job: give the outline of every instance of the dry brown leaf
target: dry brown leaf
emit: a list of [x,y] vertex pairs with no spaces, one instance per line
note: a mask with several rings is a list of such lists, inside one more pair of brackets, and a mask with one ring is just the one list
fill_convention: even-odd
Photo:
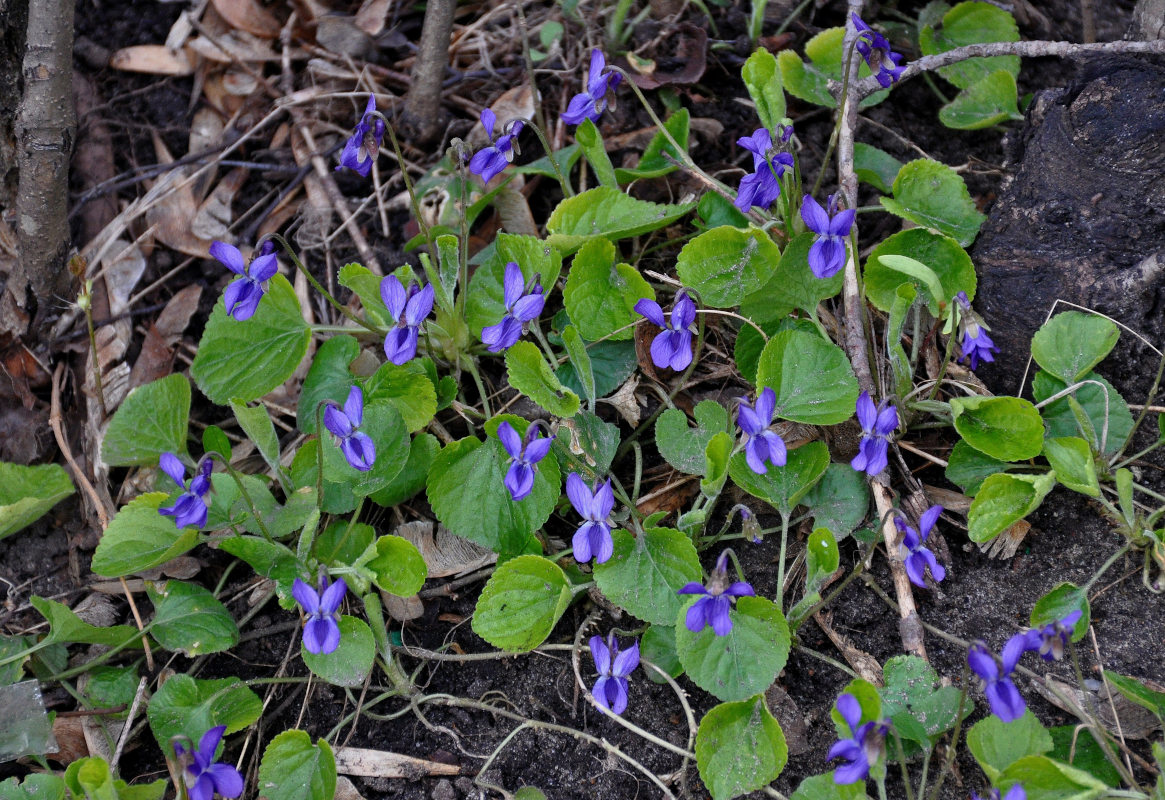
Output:
[[141,346],[140,352],[132,367],[129,379],[129,384],[131,389],[151,382],[171,374],[174,355],[173,351],[155,325],[150,325]]
[[391,0],[365,0],[355,15],[355,22],[362,30],[371,36],[376,36],[384,30],[389,10],[391,6]]
[[230,66],[223,75],[223,86],[226,91],[234,96],[245,97],[250,96],[258,90],[259,82],[255,74],[235,66]]
[[202,288],[196,284],[190,284],[174,295],[168,302],[154,324],[158,332],[164,337],[168,344],[173,344],[185,331],[193,314],[196,310],[201,296]]
[[445,577],[467,573],[496,561],[496,554],[450,532],[442,524],[435,527],[432,521],[422,520],[406,523],[397,527],[395,533],[410,541],[420,552],[425,561],[430,578]]
[[1007,559],[1013,557],[1032,526],[1025,520],[1020,520],[991,540],[979,543],[980,550],[990,558],[997,559]]
[[637,427],[641,418],[642,410],[637,397],[637,391],[639,383],[638,375],[634,374],[613,394],[601,400],[613,405],[618,413],[633,427]]
[[[157,227],[155,231],[156,238],[164,244],[185,254],[206,258],[209,252],[210,240],[202,239],[195,235],[190,227],[198,209],[191,184],[185,183],[186,177],[182,170],[176,169],[164,173],[151,188],[159,188],[160,199],[152,203],[146,211],[146,220],[148,225]],[[154,141],[158,164],[168,164],[173,162],[173,158],[155,131]]]
[[180,50],[171,50],[162,45],[138,45],[120,49],[113,53],[110,59],[110,66],[116,69],[156,75],[186,76],[193,74],[195,65],[191,54],[184,48]]
[[337,777],[335,790],[333,800],[365,800],[353,784],[350,779],[342,775]]
[[216,186],[199,208],[193,219],[189,222],[191,231],[197,237],[203,240],[228,240],[233,238],[228,228],[232,220],[231,206],[234,197],[246,181],[248,170],[241,166],[230,171]]
[[390,752],[363,748],[343,747],[335,751],[336,771],[342,774],[365,777],[398,778],[417,779],[426,775],[460,775],[460,768],[456,766],[412,757]]
[[[1044,677],[1048,685],[1035,681],[1036,690],[1049,702],[1072,715],[1084,718],[1097,717],[1107,730],[1115,735],[1118,731],[1118,719],[1120,733],[1128,739],[1148,739],[1160,726],[1160,722],[1152,712],[1134,703],[1115,690],[1110,691],[1107,684],[1094,691],[1085,691],[1049,676]],[[1115,707],[1116,716],[1112,715]]]
[[381,596],[385,609],[392,618],[400,622],[406,622],[421,617],[424,612],[424,606],[421,600],[416,596],[405,598],[390,594],[381,590]]
[[376,43],[369,35],[357,25],[355,19],[347,16],[333,14],[321,18],[318,22],[316,33],[316,39],[319,45],[330,52],[345,57],[363,60],[375,58],[377,51]]
[[248,62],[264,62],[277,60],[279,57],[267,42],[240,31],[232,31],[215,36],[213,41],[206,37],[198,37],[189,41],[188,48],[210,61],[221,63]]
[[52,730],[53,736],[56,740],[58,748],[57,752],[48,754],[48,758],[62,764],[69,764],[81,758],[89,757],[90,753],[83,729],[81,717],[58,717],[53,721]]
[[214,8],[232,27],[256,36],[271,39],[278,37],[281,29],[280,23],[269,11],[254,0],[212,0]]
[[500,220],[502,228],[508,233],[538,237],[540,232],[531,212],[527,199],[520,191],[524,184],[523,175],[516,175],[494,198],[493,204]]
[[118,316],[129,309],[129,301],[146,267],[146,258],[135,244],[115,239],[109,251],[115,254],[112,260],[107,260],[104,270],[104,277],[111,316]]
[[73,612],[83,621],[93,626],[104,628],[113,626],[118,620],[119,615],[108,596],[93,593],[86,596],[78,605],[73,608]]

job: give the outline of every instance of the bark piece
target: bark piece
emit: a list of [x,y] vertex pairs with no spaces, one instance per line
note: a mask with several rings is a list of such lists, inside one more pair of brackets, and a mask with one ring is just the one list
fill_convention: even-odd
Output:
[[1153,256],[1165,253],[1165,119],[1165,67],[1123,56],[1089,63],[1078,81],[1059,93],[1045,94],[1034,103],[1022,138],[1023,158],[1012,182],[1004,188],[972,252],[980,274],[976,305],[991,328],[991,335],[1001,352],[994,363],[981,367],[980,376],[996,393],[1015,393],[1029,353],[1031,337],[1058,298],[1105,313],[1158,342],[1165,327],[1165,258]]

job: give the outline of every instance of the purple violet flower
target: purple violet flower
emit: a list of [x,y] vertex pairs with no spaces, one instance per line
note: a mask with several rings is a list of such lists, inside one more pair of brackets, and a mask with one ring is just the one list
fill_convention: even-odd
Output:
[[827,202],[828,212],[810,195],[806,194],[803,199],[801,207],[801,216],[808,229],[818,234],[808,253],[809,265],[814,275],[820,279],[832,278],[844,265],[846,253],[845,237],[849,235],[856,213],[853,208],[837,212],[837,195],[829,195]]
[[[1012,786],[1002,798],[1002,800],[1027,800],[1026,793],[1022,785],[1017,783]],[[993,788],[989,794],[985,797],[981,798],[978,794],[973,792],[972,796],[973,800],[1000,800],[1001,797],[999,789]]]
[[849,762],[834,769],[834,784],[847,785],[863,780],[868,777],[872,765],[883,756],[885,736],[889,729],[888,723],[884,721],[878,722],[872,721],[861,724],[862,711],[858,699],[847,693],[842,693],[836,703],[836,708],[848,726],[852,734],[852,738],[840,740],[833,745],[827,755],[827,761],[839,757]]
[[1011,644],[1024,635],[1019,633],[1003,650],[1002,667],[983,642],[976,642],[971,645],[968,654],[968,663],[971,669],[979,679],[990,706],[991,711],[1004,722],[1010,722],[1022,716],[1026,709],[1026,703],[1009,677],[1023,652],[1022,646],[1017,647]]
[[705,595],[688,609],[685,619],[685,626],[693,633],[698,633],[710,624],[716,636],[725,636],[732,630],[733,624],[729,612],[736,598],[742,596],[755,596],[755,592],[749,583],[742,581],[728,584],[727,560],[729,551],[725,550],[720,555],[706,585],[691,581],[679,590],[678,594],[698,594]]
[[381,297],[396,324],[386,335],[384,342],[384,349],[386,357],[392,364],[403,365],[415,357],[420,327],[432,310],[434,299],[434,290],[432,285],[425,285],[422,290],[417,284],[411,284],[407,292],[399,279],[393,274],[382,279],[380,286]]
[[339,159],[340,163],[336,168],[337,171],[347,167],[365,177],[369,175],[382,142],[385,130],[384,120],[375,115],[376,111],[375,95],[370,95],[367,106],[352,135],[347,141]]
[[206,524],[210,502],[208,494],[211,487],[210,476],[214,465],[210,458],[205,458],[196,466],[193,477],[187,484],[184,466],[174,453],[166,452],[160,456],[159,467],[184,491],[171,506],[158,508],[158,514],[173,517],[177,528],[181,529],[190,526],[202,529]]
[[349,465],[358,471],[370,471],[376,459],[375,444],[369,435],[356,429],[362,424],[364,402],[363,393],[359,386],[353,385],[342,409],[333,401],[329,401],[325,408],[323,418],[325,427],[339,440],[339,446]]
[[892,51],[888,42],[883,35],[873,30],[860,19],[856,13],[851,15],[858,35],[855,41],[856,47],[882,87],[888,88],[899,79],[904,67],[899,65],[904,56]]
[[547,455],[555,436],[542,437],[537,435],[541,425],[537,422],[529,424],[524,442],[519,436],[517,432],[509,422],[503,420],[497,428],[497,435],[506,451],[511,457],[511,464],[503,481],[514,502],[523,500],[532,493],[536,472],[535,465]]
[[492,143],[479,151],[470,159],[469,171],[480,176],[485,183],[504,170],[518,152],[516,138],[526,123],[520,120],[514,121],[507,126],[506,132],[494,141],[494,130],[497,118],[493,111],[487,108],[481,112],[481,122]]
[[766,460],[777,467],[782,467],[786,464],[787,452],[785,443],[781,437],[773,431],[769,430],[772,420],[775,403],[775,392],[771,387],[765,387],[758,397],[754,406],[749,406],[746,398],[740,398],[737,413],[737,423],[746,437],[745,452],[749,468],[756,474],[767,474]]
[[638,666],[640,658],[638,642],[634,642],[628,649],[620,651],[618,641],[613,633],[609,633],[605,644],[601,637],[593,636],[589,641],[590,650],[599,677],[592,690],[592,696],[599,706],[617,715],[621,715],[627,706],[628,698],[628,677]]
[[267,289],[267,281],[277,272],[278,264],[273,249],[261,248],[260,253],[247,267],[238,248],[224,242],[216,240],[210,245],[209,254],[239,277],[227,286],[223,296],[227,313],[237,321],[244,321],[252,317],[256,311],[260,301]]
[[1061,619],[1044,626],[1031,629],[1013,636],[1008,642],[1003,652],[1004,659],[1011,657],[1016,663],[1024,652],[1037,652],[1046,661],[1061,660],[1074,631],[1075,627],[1083,612],[1079,609],[1071,612]]
[[613,540],[607,520],[613,508],[614,500],[610,479],[596,488],[588,488],[584,480],[576,472],[570,472],[566,482],[567,495],[574,509],[585,521],[577,530],[572,539],[574,558],[578,563],[587,563],[593,556],[596,564],[602,564],[609,560],[613,553]]
[[932,551],[923,545],[943,509],[941,505],[934,505],[921,515],[918,530],[906,524],[901,517],[895,517],[895,523],[899,531],[904,534],[901,550],[906,572],[911,582],[921,588],[927,588],[925,580],[926,571],[928,567],[935,583],[941,582],[945,576],[945,568],[938,563]]
[[342,578],[329,585],[328,577],[321,575],[318,592],[306,583],[298,578],[293,582],[292,595],[302,608],[306,618],[302,639],[304,647],[308,652],[315,654],[330,654],[338,648],[340,642],[341,634],[338,624],[338,610],[347,590],[346,582]]
[[481,339],[491,353],[505,351],[521,338],[524,324],[537,318],[543,309],[545,301],[543,289],[536,274],[530,293],[525,293],[526,283],[521,269],[515,261],[506,263],[503,286],[505,312],[501,321],[497,324],[484,328],[481,333]]
[[585,92],[575,95],[570,101],[566,110],[562,115],[563,123],[570,125],[578,125],[586,118],[596,123],[608,104],[614,107],[614,92],[624,76],[619,73],[605,70],[606,64],[604,55],[600,49],[596,48],[592,50],[586,88]]
[[197,746],[190,751],[179,742],[174,742],[173,749],[179,762],[186,762],[182,775],[189,800],[211,800],[216,792],[226,798],[238,798],[244,790],[244,781],[238,770],[228,764],[216,763],[215,754],[226,728],[225,724],[209,729],[201,738]]
[[767,210],[778,198],[781,190],[779,181],[786,170],[794,166],[793,156],[786,152],[776,152],[770,132],[764,128],[759,128],[749,137],[743,137],[737,140],[737,144],[753,154],[754,172],[744,177],[739,187],[735,206],[744,214],[754,206]]
[[969,299],[964,291],[960,291],[954,297],[960,308],[959,321],[962,334],[962,358],[969,360],[971,370],[977,369],[980,360],[989,364],[995,360],[993,354],[1000,352],[986,332],[987,329],[982,320],[972,309]]
[[856,414],[863,431],[858,453],[851,462],[851,467],[857,471],[863,471],[871,476],[875,476],[885,469],[888,463],[887,455],[888,445],[887,437],[895,431],[898,426],[898,420],[896,408],[884,401],[876,407],[867,392],[863,391],[858,398],[856,405]]
[[661,306],[653,300],[645,298],[639,300],[634,307],[636,311],[662,330],[653,340],[650,349],[652,360],[656,367],[663,369],[669,367],[677,372],[686,369],[692,362],[692,328],[695,318],[696,309],[695,304],[683,288],[676,294],[669,321],[665,320]]

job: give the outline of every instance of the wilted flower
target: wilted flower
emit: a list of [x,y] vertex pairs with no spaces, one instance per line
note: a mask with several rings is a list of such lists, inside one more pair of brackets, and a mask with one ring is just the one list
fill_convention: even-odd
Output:
[[381,297],[396,324],[386,335],[384,343],[385,356],[392,364],[401,365],[406,363],[415,356],[420,326],[432,310],[434,299],[434,290],[432,285],[425,285],[422,290],[417,284],[412,284],[407,292],[399,279],[393,274],[382,279],[380,286]]
[[563,122],[569,125],[578,125],[586,118],[596,123],[607,106],[610,98],[613,107],[613,93],[623,78],[621,74],[605,69],[606,64],[603,52],[595,47],[592,52],[586,88],[585,92],[575,95],[571,100],[566,111],[562,115]]
[[779,181],[786,169],[794,167],[794,157],[788,152],[776,152],[770,132],[764,128],[759,128],[749,137],[743,137],[737,140],[737,144],[753,154],[754,172],[744,177],[741,182],[735,204],[740,211],[747,212],[751,207],[756,206],[767,210],[779,196],[781,191]]
[[628,677],[639,664],[640,656],[638,642],[634,642],[630,648],[620,651],[618,641],[613,633],[609,633],[605,644],[601,637],[593,636],[589,641],[590,651],[599,677],[592,690],[592,696],[597,704],[617,715],[621,714],[626,708],[628,700]]
[[928,566],[935,582],[941,582],[945,576],[945,568],[938,563],[932,551],[923,544],[943,510],[942,506],[934,505],[921,515],[918,530],[906,524],[901,517],[895,517],[895,524],[904,537],[901,547],[906,572],[911,582],[921,588],[926,588],[925,575]]
[[214,465],[210,458],[204,458],[195,469],[195,474],[187,484],[184,466],[174,453],[167,452],[160,455],[159,466],[184,491],[172,505],[158,508],[158,514],[174,517],[177,528],[191,526],[200,528],[206,525],[210,501],[208,495],[211,486],[210,477]]
[[696,308],[694,303],[685,290],[681,289],[676,295],[669,321],[665,320],[663,311],[658,302],[645,298],[641,299],[634,305],[634,310],[663,330],[653,340],[650,349],[652,360],[657,368],[670,368],[677,371],[687,368],[692,360],[692,327],[695,317]]
[[728,584],[727,560],[729,551],[725,549],[720,556],[706,586],[696,582],[690,582],[680,589],[678,594],[700,594],[705,595],[687,610],[684,624],[693,633],[699,633],[706,626],[710,624],[717,636],[726,636],[732,629],[733,623],[728,613],[736,598],[742,596],[755,596],[755,592],[749,583],[742,581]]
[[542,288],[536,275],[530,293],[525,294],[526,284],[522,271],[515,261],[506,263],[503,286],[504,296],[504,316],[498,324],[488,326],[482,330],[481,338],[491,352],[504,351],[516,343],[521,336],[524,324],[537,318],[543,309],[545,301]]
[[267,281],[277,272],[278,264],[273,249],[262,248],[259,255],[247,267],[238,248],[224,242],[216,240],[210,245],[209,254],[231,271],[240,276],[227,286],[223,296],[228,315],[239,321],[244,321],[253,316],[267,287]]
[[566,483],[567,494],[576,512],[586,520],[578,529],[571,540],[575,560],[581,563],[587,562],[593,557],[598,565],[609,560],[613,553],[613,541],[607,520],[613,508],[614,500],[610,479],[595,489],[588,488],[581,476],[574,472],[568,475]]
[[850,729],[853,738],[841,739],[832,746],[827,756],[827,761],[839,757],[849,762],[835,769],[834,774],[834,784],[847,785],[865,779],[869,774],[871,766],[881,758],[884,750],[885,736],[889,729],[888,723],[884,721],[878,722],[872,721],[861,724],[862,711],[858,699],[847,693],[843,693],[836,702],[836,708]]
[[326,576],[320,575],[319,592],[298,578],[293,582],[292,595],[302,608],[306,618],[303,633],[303,645],[308,652],[315,654],[330,654],[338,648],[340,642],[341,634],[338,623],[338,610],[347,590],[347,586],[343,579],[339,579],[330,585]]
[[385,130],[385,122],[375,114],[376,110],[375,95],[370,95],[367,106],[351,137],[347,141],[339,159],[340,163],[335,169],[349,168],[365,177],[369,174],[382,142]]
[[854,44],[882,87],[887,88],[897,81],[905,67],[898,65],[904,56],[892,51],[888,42],[883,35],[873,30],[860,19],[856,13],[851,15],[858,35]]
[[1010,722],[1022,716],[1026,709],[1026,703],[1009,677],[1023,652],[1022,647],[1016,647],[1010,642],[1003,652],[1002,667],[983,642],[974,642],[968,651],[968,663],[971,669],[979,679],[990,706],[991,712],[1005,722]]
[[845,237],[849,235],[856,213],[854,209],[847,209],[838,213],[836,195],[830,195],[827,200],[828,212],[810,195],[806,194],[803,199],[801,207],[801,216],[807,227],[817,235],[808,255],[808,259],[811,270],[817,278],[826,279],[832,277],[844,266],[846,253]]
[[745,451],[747,464],[753,472],[759,474],[767,474],[766,460],[775,466],[780,467],[786,465],[787,451],[783,439],[773,431],[769,430],[772,420],[775,403],[775,392],[771,387],[765,387],[756,400],[755,407],[748,405],[747,398],[739,398],[737,422],[746,437]]
[[363,393],[359,386],[353,385],[342,409],[333,401],[329,401],[325,408],[323,417],[325,426],[338,440],[341,451],[352,468],[361,471],[370,471],[376,459],[375,444],[369,435],[356,429],[362,424],[364,403]]
[[960,291],[954,297],[960,308],[959,320],[962,337],[961,347],[962,351],[962,358],[968,359],[972,370],[977,369],[979,361],[990,363],[994,361],[993,354],[999,351],[985,330],[987,329],[982,320],[972,309],[969,299],[964,291]]
[[504,170],[517,153],[516,138],[524,126],[524,122],[517,120],[511,123],[503,135],[494,140],[494,129],[496,122],[496,116],[492,110],[485,108],[481,113],[481,121],[492,143],[477,152],[469,162],[469,171],[480,176],[485,183]]
[[233,766],[215,762],[215,754],[226,728],[225,724],[209,729],[201,738],[196,748],[188,750],[179,742],[174,742],[173,746],[176,757],[181,761],[189,760],[182,774],[188,797],[192,800],[211,800],[216,792],[226,798],[237,798],[243,793],[244,781],[240,773]]
[[504,484],[515,502],[523,500],[532,492],[536,473],[535,465],[547,455],[553,442],[554,436],[542,437],[538,435],[538,429],[542,426],[537,422],[529,424],[524,442],[519,436],[517,432],[509,422],[503,420],[497,428],[497,435],[512,460],[504,480]]
[[856,409],[857,418],[862,428],[862,435],[858,453],[851,462],[851,467],[858,471],[863,471],[872,476],[879,474],[887,465],[888,436],[899,426],[896,408],[885,401],[876,408],[867,391],[863,391],[857,400]]
[[[1017,783],[1012,786],[1002,798],[1002,800],[1026,800],[1026,793],[1022,785]],[[981,798],[976,792],[972,794],[973,800],[1000,800],[1001,797],[999,789],[992,789],[990,793],[985,797]]]

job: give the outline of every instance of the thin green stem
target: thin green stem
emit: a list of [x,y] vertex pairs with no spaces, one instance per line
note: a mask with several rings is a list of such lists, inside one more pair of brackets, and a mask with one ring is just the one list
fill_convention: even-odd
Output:
[[802,652],[812,657],[837,669],[852,678],[857,678],[861,677],[851,668],[847,665],[802,644],[798,644],[796,648],[798,652]]
[[270,543],[274,543],[274,540],[267,528],[258,509],[250,495],[242,479],[242,475],[223,459],[223,462],[226,472],[231,476],[251,511],[254,519],[265,539]]
[[559,363],[559,357],[555,355],[552,348],[540,327],[535,320],[535,323],[530,325],[530,330],[546,355],[550,365],[554,366]]
[[470,358],[465,361],[466,370],[471,374],[478,392],[485,414],[487,420],[493,416],[489,404],[488,395],[474,359]]
[[789,517],[789,513],[784,510],[780,510],[781,522],[781,535],[778,565],[776,605],[783,613],[783,600],[785,569]]
[[383,660],[382,667],[388,676],[393,687],[405,694],[415,694],[417,690],[394,658],[391,644],[389,640],[378,594],[375,590],[367,593],[362,597],[366,615],[376,643],[379,654]]
[[951,330],[945,350],[944,354],[944,358],[938,374],[927,400],[933,402],[939,391],[952,358],[957,338],[957,331],[959,311],[958,302],[951,304],[952,323]]
[[1165,352],[1160,357],[1156,374],[1145,401],[1123,445],[1108,463],[1113,464],[1119,459],[1132,441],[1133,437],[1149,411],[1165,373]]
[[1086,595],[1095,583],[1121,558],[1130,550],[1131,544],[1127,543],[1120,548],[1101,565],[1097,571],[1083,586],[1080,590]]
[[[969,665],[964,661],[963,665],[960,696],[958,710],[954,728],[952,733],[951,742],[948,748],[943,768],[939,775],[932,797],[936,800],[941,800],[942,794],[942,787],[947,775],[952,771],[960,737],[962,725],[965,715],[965,706],[968,694],[967,689],[969,677]],[[920,798],[924,797],[924,787],[920,787]]]
[[531,128],[540,142],[554,170],[565,197],[573,197],[574,193],[572,186],[562,170],[555,153],[552,148],[543,126],[524,118],[518,118],[526,126]]
[[315,278],[300,260],[288,242],[278,234],[267,234],[258,244],[267,239],[277,242],[282,248],[294,267],[301,272],[317,292],[336,310],[354,323],[379,336],[383,336],[385,331],[369,323],[352,312],[342,304],[337,301]]
[[903,785],[907,796],[907,800],[914,800],[914,794],[906,761],[904,749],[900,735],[895,727],[890,726],[890,730],[895,743],[898,763],[899,763]]

